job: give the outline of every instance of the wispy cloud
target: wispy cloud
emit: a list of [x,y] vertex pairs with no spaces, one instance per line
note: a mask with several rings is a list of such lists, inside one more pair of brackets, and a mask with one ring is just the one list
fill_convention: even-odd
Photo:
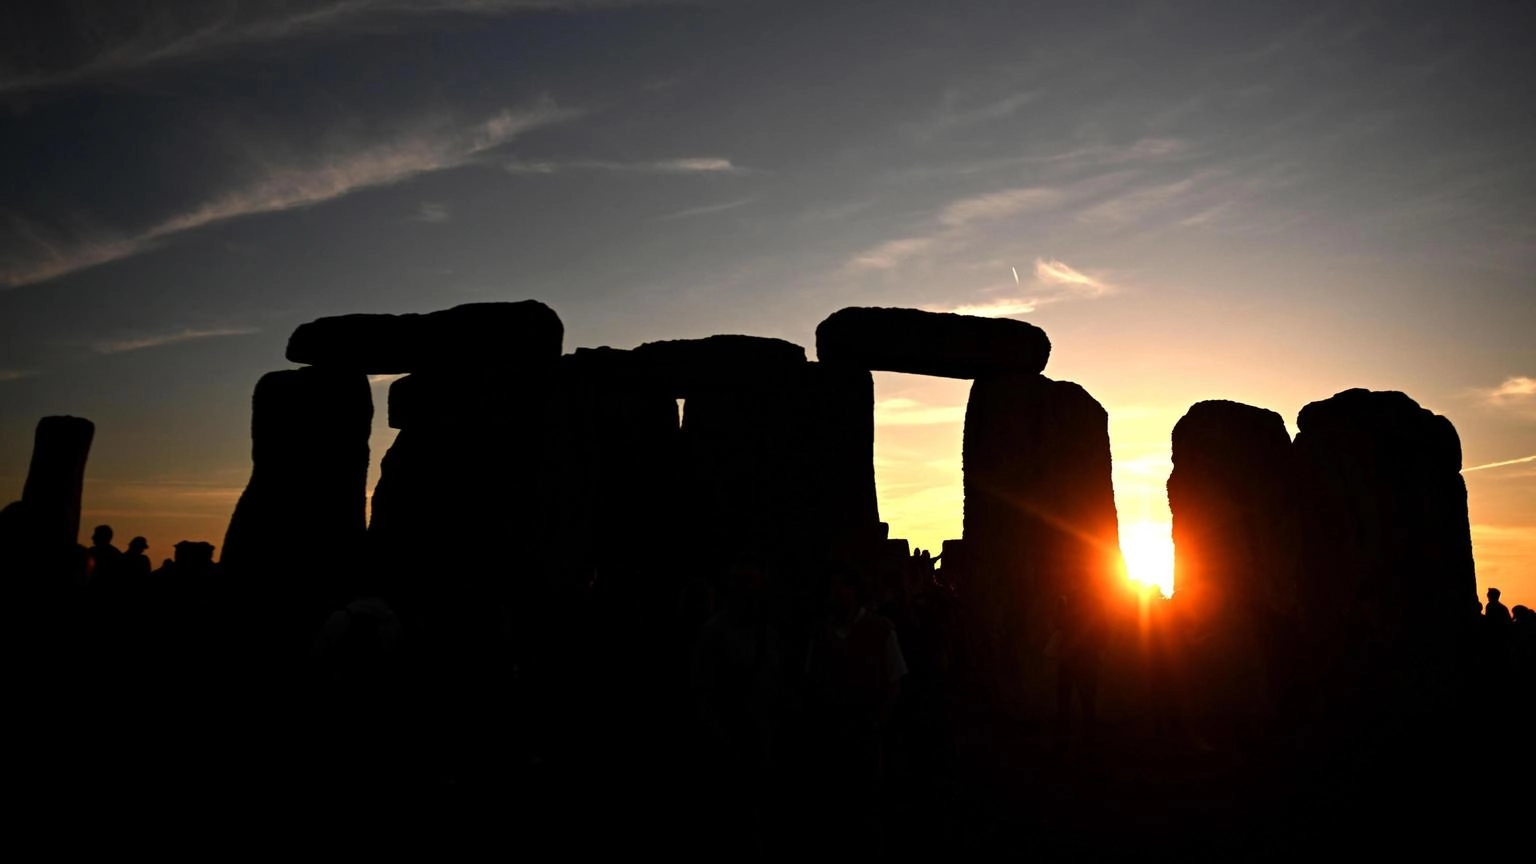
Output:
[[888,241],[855,254],[846,264],[846,268],[852,270],[888,270],[896,268],[915,256],[922,253],[935,245],[936,239],[929,237],[910,237]]
[[422,222],[432,224],[440,224],[450,220],[451,214],[447,205],[435,202],[421,202],[415,214],[410,217],[410,221]]
[[974,303],[964,303],[956,305],[934,305],[923,307],[929,311],[934,311],[981,317],[1009,317],[1032,313],[1038,308],[1040,302],[1038,298],[1020,297],[1008,297]]
[[[164,4],[153,3],[136,6],[143,14],[125,15],[118,11],[115,3],[104,2],[72,4],[66,45],[52,45],[79,55],[81,60],[63,67],[24,69],[0,76],[0,94],[35,92],[98,83],[147,69],[213,59],[263,44],[350,34],[387,32],[392,22],[404,23],[421,17],[448,15],[500,16],[542,11],[577,11],[639,5],[669,5],[669,0],[315,0],[308,2],[253,2],[246,0],[214,3]],[[18,34],[21,38],[39,42],[60,35],[52,31]],[[11,26],[21,27],[26,19],[18,17]]]
[[759,173],[755,170],[735,165],[730,159],[719,157],[686,157],[638,162],[624,162],[601,160],[529,161],[515,160],[505,163],[506,170],[515,174],[548,175],[573,171],[600,171],[653,174],[741,175]]
[[945,94],[941,107],[930,119],[907,126],[907,132],[917,143],[927,143],[950,132],[1004,120],[1013,116],[1023,107],[1037,100],[1040,94],[1032,91],[1014,93],[986,102],[968,104],[959,91],[951,90]]
[[1486,403],[1496,407],[1509,407],[1524,406],[1536,404],[1536,378],[1525,376],[1515,376],[1507,379],[1498,386],[1480,391]]
[[661,220],[670,220],[681,219],[733,210],[755,203],[758,199],[755,196],[732,201],[689,208],[666,214],[657,218]]
[[144,252],[169,236],[239,217],[312,206],[361,190],[396,184],[424,174],[459,167],[533,129],[579,116],[579,111],[546,104],[519,111],[506,110],[469,128],[448,128],[442,123],[429,124],[424,130],[389,141],[331,153],[303,165],[272,165],[257,179],[127,237],[63,242],[45,238],[32,227],[20,235],[31,242],[34,258],[0,267],[0,285],[11,287],[35,283]]
[[1118,226],[1136,222],[1150,215],[1175,205],[1196,187],[1196,178],[1187,178],[1179,181],[1135,189],[1084,209],[1076,217],[1079,222],[1094,225]]
[[935,405],[903,397],[896,397],[877,401],[874,409],[875,425],[895,426],[900,425],[930,425],[963,422],[965,410],[964,405]]
[[1114,286],[1102,278],[1086,274],[1056,259],[1036,258],[1033,276],[1026,287],[1013,267],[1013,287],[1021,291],[975,301],[923,306],[926,310],[984,317],[1009,317],[1032,313],[1043,305],[1069,299],[1085,299],[1101,296],[1114,290]]
[[29,370],[8,370],[0,369],[0,382],[4,382],[18,380],[26,378],[33,377],[36,373]]
[[1062,199],[1061,191],[1049,188],[1028,187],[1003,190],[957,200],[944,207],[939,216],[939,223],[950,228],[961,228],[977,222],[993,221],[1033,211],[1047,209],[1060,203]]
[[1536,462],[1536,454],[1528,456],[1488,463],[1463,469],[1462,473],[1470,472],[1521,464]]
[[1037,279],[1046,285],[1061,286],[1089,296],[1097,296],[1113,290],[1113,286],[1101,279],[1086,274],[1054,258],[1048,259],[1036,258],[1034,272]]
[[189,329],[176,332],[116,340],[106,340],[97,342],[92,345],[93,350],[99,354],[115,354],[172,344],[219,337],[247,335],[259,332],[258,328],[226,328],[201,330]]

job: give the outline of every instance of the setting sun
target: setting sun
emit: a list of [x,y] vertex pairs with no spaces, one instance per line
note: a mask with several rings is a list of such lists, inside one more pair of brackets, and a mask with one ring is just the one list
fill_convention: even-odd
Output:
[[1171,596],[1174,589],[1174,548],[1171,536],[1171,527],[1168,523],[1140,522],[1121,526],[1120,541],[1128,577],[1132,582],[1157,587],[1164,596]]

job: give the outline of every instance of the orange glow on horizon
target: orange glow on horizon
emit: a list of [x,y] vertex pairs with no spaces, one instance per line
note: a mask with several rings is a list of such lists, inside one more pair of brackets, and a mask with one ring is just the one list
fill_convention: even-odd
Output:
[[1120,543],[1125,562],[1127,577],[1134,583],[1157,588],[1166,597],[1171,597],[1174,590],[1174,548],[1171,536],[1171,524],[1159,522],[1136,522],[1121,526]]

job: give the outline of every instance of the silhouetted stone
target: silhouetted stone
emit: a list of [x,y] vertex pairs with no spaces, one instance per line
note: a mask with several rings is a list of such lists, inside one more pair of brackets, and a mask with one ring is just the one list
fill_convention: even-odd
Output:
[[1295,556],[1297,507],[1292,445],[1282,417],[1271,411],[1227,400],[1197,402],[1174,427],[1172,434],[1173,471],[1167,483],[1176,556],[1174,604],[1182,606],[1183,619],[1201,631],[1200,655],[1191,659],[1201,668],[1195,695],[1204,710],[1221,714],[1276,706],[1288,692],[1289,670],[1301,648],[1292,634],[1297,613]]
[[1020,699],[1040,705],[1047,674],[1037,661],[1049,634],[1048,624],[1056,598],[1065,594],[1095,615],[1123,590],[1106,411],[1079,385],[1024,373],[980,377],[973,384],[967,406],[963,450],[965,499],[964,526],[970,584],[961,593],[968,627],[974,627],[999,667],[990,671],[1005,689],[1018,685],[1023,691],[1001,696],[1017,706]]
[[69,416],[50,416],[41,419],[36,428],[33,451],[21,503],[29,513],[35,535],[27,539],[27,543],[54,548],[60,548],[78,542],[84,474],[94,434],[94,425],[87,419]]
[[873,554],[873,544],[862,554],[850,550],[869,543],[877,522],[873,474],[873,381],[867,372],[802,363],[773,374],[742,374],[733,385],[693,390],[684,407],[682,434],[685,482],[681,504],[684,522],[701,532],[700,550],[705,560],[717,562],[745,558],[763,561],[798,562],[825,560],[828,555]]
[[252,402],[252,474],[231,518],[220,560],[229,577],[242,582],[255,601],[283,610],[284,621],[272,621],[275,627],[292,627],[294,638],[307,638],[337,603],[345,602],[349,581],[361,569],[372,409],[370,387],[362,373],[342,372],[316,367],[267,373],[257,383]]
[[1288,614],[1295,609],[1295,488],[1291,442],[1282,417],[1276,412],[1230,401],[1214,400],[1194,404],[1171,432],[1173,469],[1167,484],[1173,523],[1177,590],[1179,597],[1219,606],[1235,603]]
[[547,387],[553,373],[553,364],[542,363],[513,370],[480,367],[412,373],[392,381],[388,390],[387,418],[390,428],[404,429],[423,424],[441,427],[492,422],[505,423],[525,414],[533,406],[524,403],[529,389]]
[[516,368],[524,365],[555,362],[562,350],[563,325],[554,310],[535,300],[515,302],[472,303],[430,313],[398,315],[359,314],[322,318],[299,326],[290,337],[286,355],[289,361],[371,374],[394,374],[438,370],[462,370],[478,368]]
[[1450,421],[1423,408],[1403,393],[1352,389],[1304,407],[1299,415],[1296,441],[1302,539],[1299,587],[1310,628],[1321,640],[1329,668],[1358,697],[1362,677],[1418,688],[1421,696],[1443,691],[1461,639],[1477,618],[1478,605],[1459,437]]
[[648,366],[657,380],[665,382],[676,398],[687,398],[757,382],[763,379],[772,380],[793,373],[807,362],[804,347],[781,339],[740,335],[718,335],[700,339],[672,340],[642,344],[633,350],[635,360]]
[[553,422],[558,425],[552,455],[557,473],[553,493],[559,514],[557,558],[629,579],[651,581],[658,577],[632,575],[655,570],[675,572],[675,561],[635,553],[676,531],[675,495],[678,482],[679,410],[670,387],[631,351],[603,348],[581,349],[561,359]]
[[397,426],[404,426],[381,463],[381,475],[372,500],[372,520],[369,527],[371,554],[400,595],[402,616],[447,614],[456,604],[477,603],[482,611],[500,608],[501,594],[513,574],[537,567],[537,551],[553,518],[550,485],[558,470],[551,457],[556,430],[553,376],[520,373],[508,378],[472,368],[456,374],[445,371],[415,374],[393,382],[389,399],[408,398],[421,407],[392,406],[390,412]]
[[1043,330],[1026,322],[1004,318],[990,318],[899,308],[853,308],[836,311],[818,326],[816,333],[818,359],[823,363],[852,366],[857,368],[956,378],[972,378],[1008,372],[1039,373],[1046,367],[1052,345]]

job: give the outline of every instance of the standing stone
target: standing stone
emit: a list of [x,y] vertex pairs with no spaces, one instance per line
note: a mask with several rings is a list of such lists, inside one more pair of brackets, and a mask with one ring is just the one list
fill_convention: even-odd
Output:
[[1289,434],[1279,413],[1231,401],[1215,400],[1196,403],[1172,429],[1173,470],[1167,484],[1176,556],[1174,604],[1180,607],[1180,619],[1200,630],[1199,655],[1191,659],[1199,668],[1194,697],[1208,712],[1226,714],[1266,711],[1289,693],[1290,670],[1300,647],[1296,635],[1296,504],[1293,454]]
[[539,370],[525,369],[510,375],[487,369],[413,374],[390,385],[391,423],[402,428],[382,462],[380,479],[373,497],[369,536],[373,555],[391,590],[418,621],[449,621],[457,614],[497,614],[513,576],[536,568],[550,514],[551,440],[553,436],[551,363]]
[[631,351],[604,348],[579,350],[560,359],[556,398],[555,493],[559,518],[554,556],[560,568],[596,570],[626,580],[650,580],[673,567],[670,557],[642,553],[674,529],[679,423],[678,403],[663,380]]
[[802,413],[805,424],[796,439],[806,456],[804,497],[798,509],[806,519],[803,535],[811,554],[845,560],[860,554],[859,546],[879,533],[880,527],[874,467],[874,381],[869,371],[812,362],[803,369],[802,398],[808,403]]
[[69,416],[50,416],[41,419],[36,428],[33,451],[21,503],[29,513],[35,533],[27,543],[50,548],[62,548],[77,543],[81,518],[84,473],[94,434],[94,425],[87,419]]
[[362,373],[306,368],[271,372],[261,378],[254,392],[252,420],[252,476],[233,513],[220,558],[225,575],[270,615],[275,637],[289,642],[288,648],[308,647],[308,640],[331,610],[344,603],[362,565],[372,406],[369,384]]
[[1010,372],[1039,373],[1045,368],[1052,347],[1044,331],[1034,325],[1013,319],[972,316],[898,308],[852,308],[842,309],[825,319],[817,328],[817,352],[820,362],[866,369],[957,378],[972,378]]
[[804,456],[800,434],[807,422],[804,389],[805,354],[801,347],[783,340],[726,334],[705,339],[647,343],[633,350],[636,358],[650,366],[671,396],[684,400],[680,437],[679,552],[689,568],[707,574],[723,573],[731,564],[748,559],[766,560],[787,554],[798,533],[793,527],[802,517],[793,510],[803,501]]
[[1296,440],[1301,520],[1301,595],[1309,629],[1318,637],[1334,684],[1352,700],[1379,700],[1375,707],[1385,710],[1401,698],[1417,704],[1443,693],[1455,664],[1460,643],[1479,612],[1459,436],[1450,421],[1423,408],[1403,393],[1352,389],[1301,409]]
[[1106,411],[1081,386],[1026,372],[979,377],[972,386],[966,413],[963,453],[965,501],[964,536],[969,559],[968,590],[962,590],[964,615],[983,645],[975,650],[992,658],[991,676],[1004,691],[1000,697],[1019,709],[1021,702],[1042,706],[1050,673],[1041,659],[1056,598],[1065,595],[1089,610],[1105,609],[1123,590]]

